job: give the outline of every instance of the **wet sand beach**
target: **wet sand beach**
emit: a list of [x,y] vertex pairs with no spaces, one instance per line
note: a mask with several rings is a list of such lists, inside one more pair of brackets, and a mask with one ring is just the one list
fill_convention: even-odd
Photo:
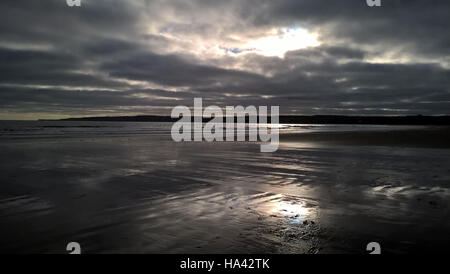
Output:
[[0,145],[0,251],[22,253],[66,253],[67,242],[80,242],[83,253],[365,253],[367,242],[379,242],[384,253],[429,252],[443,252],[450,243],[450,155],[447,129],[433,128],[420,130],[361,132],[286,133],[282,135],[279,150],[274,153],[260,153],[258,143],[175,143],[165,134],[134,134],[126,136],[102,136],[30,138],[2,138]]

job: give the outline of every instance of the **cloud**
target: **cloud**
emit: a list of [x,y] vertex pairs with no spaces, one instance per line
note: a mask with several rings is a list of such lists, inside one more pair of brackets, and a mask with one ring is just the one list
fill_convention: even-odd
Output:
[[[38,119],[49,115],[76,116],[93,115],[158,114],[169,115],[171,107],[181,104],[192,105],[192,98],[202,96],[205,104],[226,105],[279,105],[283,114],[447,114],[450,106],[450,42],[448,13],[450,9],[450,2],[443,0],[418,1],[386,0],[381,8],[369,8],[363,0],[336,1],[296,0],[271,1],[267,0],[191,1],[142,0],[132,1],[106,0],[82,0],[81,8],[68,8],[64,0],[33,1],[19,0],[0,1],[0,102],[3,110],[0,118],[8,118],[8,114],[36,113]],[[305,48],[287,44],[284,55],[266,56],[259,51],[246,48],[254,41],[267,41],[291,29],[316,35],[319,43]],[[290,39],[288,43],[296,43],[296,39]]]

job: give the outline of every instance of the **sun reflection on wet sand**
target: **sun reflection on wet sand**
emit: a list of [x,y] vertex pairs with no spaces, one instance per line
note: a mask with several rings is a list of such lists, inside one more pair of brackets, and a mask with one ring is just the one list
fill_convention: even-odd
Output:
[[287,217],[294,217],[300,221],[301,219],[302,218],[307,217],[310,213],[310,209],[307,208],[304,203],[295,203],[284,201],[282,199],[283,195],[279,194],[281,195],[276,195],[280,197],[277,201],[272,201],[272,208],[270,212],[272,214],[280,214]]

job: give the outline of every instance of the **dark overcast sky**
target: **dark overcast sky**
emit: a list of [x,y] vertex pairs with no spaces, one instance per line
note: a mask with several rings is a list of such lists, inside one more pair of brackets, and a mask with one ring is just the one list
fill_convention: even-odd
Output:
[[26,119],[88,116],[150,114],[170,115],[171,108],[177,105],[192,106],[194,97],[202,97],[205,105],[279,105],[282,114],[348,114],[356,115],[450,114],[450,0],[421,0],[382,0],[382,7],[369,8],[364,0],[229,0],[225,1],[195,0],[184,1],[152,0],[82,0],[82,7],[69,8],[64,0],[1,0],[0,6],[0,119]]

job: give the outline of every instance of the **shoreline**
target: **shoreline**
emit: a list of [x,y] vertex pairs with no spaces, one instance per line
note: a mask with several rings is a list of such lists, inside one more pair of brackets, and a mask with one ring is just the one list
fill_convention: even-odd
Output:
[[[429,127],[413,129],[366,130],[358,131],[328,131],[306,132],[280,132],[279,137],[279,143],[315,143],[333,146],[385,146],[398,147],[450,149],[450,127]],[[173,141],[169,133],[148,134],[150,133],[132,134],[126,133],[124,134],[118,133],[110,135],[98,135],[94,134],[82,135],[73,135],[69,133],[64,135],[52,136],[54,135],[30,136],[16,136],[0,135],[0,140],[11,142],[39,142],[46,141],[55,142],[79,140],[80,141],[90,141],[113,140],[118,138],[130,141],[135,140],[145,141],[147,139],[154,141]],[[253,143],[258,144],[263,143],[260,141],[255,142],[245,141],[235,141],[232,143]],[[202,141],[206,143],[216,143],[216,141],[210,142]],[[199,143],[197,142],[183,142],[186,143]]]

